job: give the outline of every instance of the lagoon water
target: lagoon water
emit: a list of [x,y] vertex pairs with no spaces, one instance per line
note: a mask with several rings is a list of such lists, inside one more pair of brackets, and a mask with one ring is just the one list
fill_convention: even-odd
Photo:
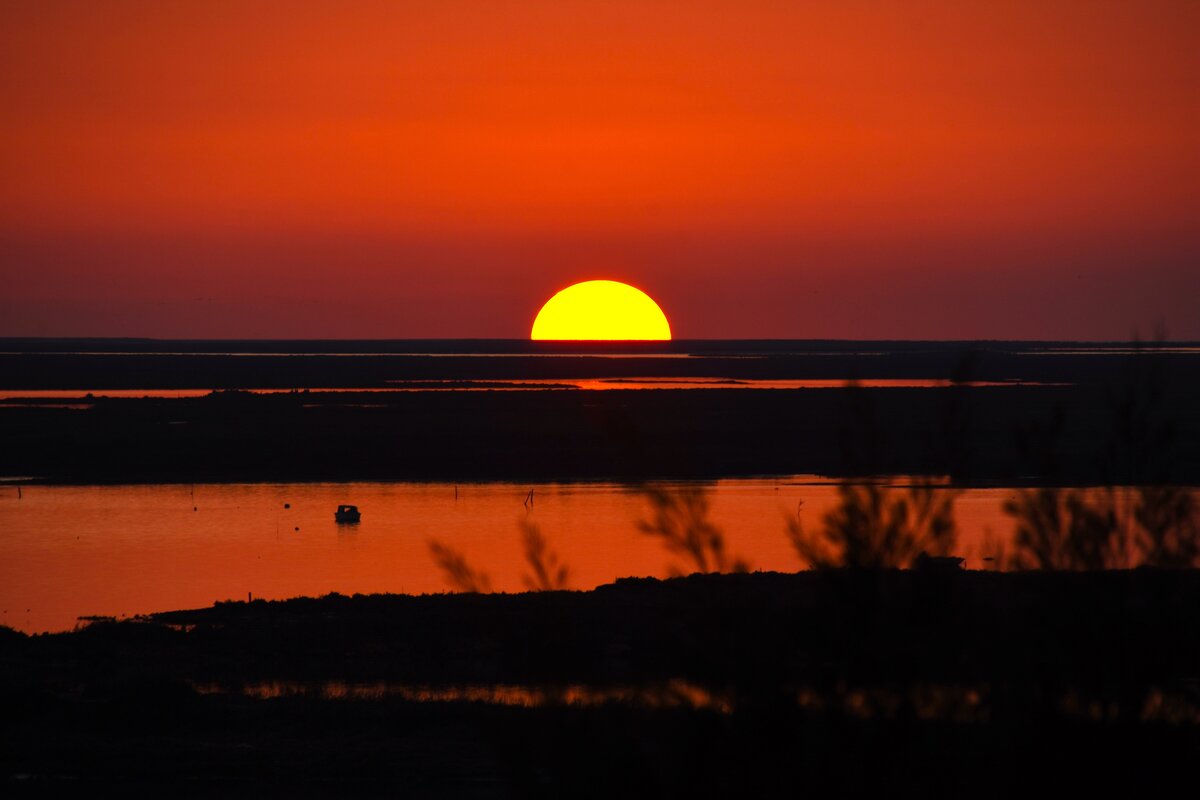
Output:
[[[157,611],[206,606],[220,600],[382,592],[423,593],[450,589],[430,556],[427,543],[433,538],[456,548],[501,591],[522,591],[524,565],[518,523],[524,517],[535,523],[569,567],[571,588],[588,589],[623,576],[666,576],[687,566],[636,527],[651,510],[638,488],[622,484],[291,483],[177,485],[53,486],[0,486],[0,623],[27,632],[70,630],[83,615],[130,616]],[[709,484],[712,516],[725,533],[730,552],[748,559],[752,569],[794,571],[802,567],[784,535],[786,519],[799,513],[812,526],[836,500],[836,484],[808,475],[786,478],[723,480]],[[959,554],[970,568],[988,568],[999,544],[1010,537],[1013,523],[1001,510],[1012,489],[971,489],[958,498]],[[357,525],[337,525],[332,514],[339,503],[356,503],[364,515]]]

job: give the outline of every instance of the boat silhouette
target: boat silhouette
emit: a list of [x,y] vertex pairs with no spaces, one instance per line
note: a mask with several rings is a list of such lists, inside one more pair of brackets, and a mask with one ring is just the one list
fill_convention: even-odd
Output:
[[343,504],[338,506],[335,512],[335,521],[339,523],[355,523],[359,522],[361,518],[361,514],[357,507],[358,506]]

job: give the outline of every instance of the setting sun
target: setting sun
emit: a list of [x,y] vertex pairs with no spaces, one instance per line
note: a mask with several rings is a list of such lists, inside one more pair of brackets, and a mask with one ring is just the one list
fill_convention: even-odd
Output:
[[532,340],[671,340],[671,331],[667,318],[656,302],[644,292],[627,284],[608,280],[593,280],[575,284],[558,292],[545,303],[535,319],[531,334]]

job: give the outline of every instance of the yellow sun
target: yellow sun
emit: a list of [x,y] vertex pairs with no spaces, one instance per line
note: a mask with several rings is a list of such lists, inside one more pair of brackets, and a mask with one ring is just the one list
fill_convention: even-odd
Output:
[[531,334],[532,340],[671,340],[671,332],[667,318],[655,301],[644,292],[627,284],[608,280],[593,280],[574,284],[558,292],[545,303],[534,321]]

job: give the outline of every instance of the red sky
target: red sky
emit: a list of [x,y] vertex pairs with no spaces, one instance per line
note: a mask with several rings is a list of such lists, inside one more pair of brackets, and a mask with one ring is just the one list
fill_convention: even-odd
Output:
[[8,0],[0,15],[0,334],[192,337],[524,337],[541,302],[567,283],[601,276],[633,282],[661,301],[677,337],[1022,338],[1123,338],[1164,324],[1175,338],[1200,338],[1200,2],[1034,2],[486,2],[75,2]]

